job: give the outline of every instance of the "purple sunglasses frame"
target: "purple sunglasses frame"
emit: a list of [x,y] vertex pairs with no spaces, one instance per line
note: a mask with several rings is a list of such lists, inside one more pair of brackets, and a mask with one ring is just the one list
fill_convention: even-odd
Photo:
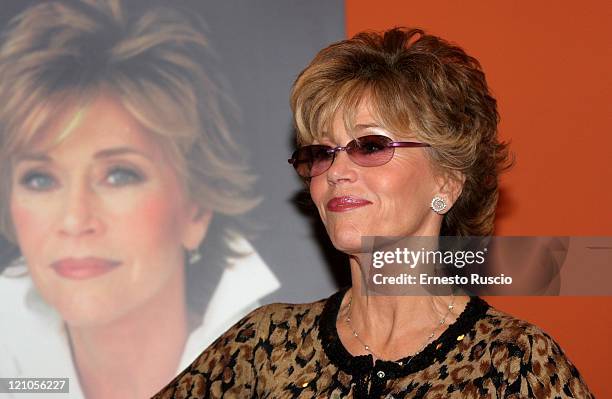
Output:
[[[328,167],[320,173],[312,176],[302,176],[298,173],[303,178],[307,179],[318,176],[326,172],[332,165],[335,160],[336,154],[340,151],[346,151],[350,148],[355,146],[357,140],[369,137],[384,137],[390,139],[386,136],[382,135],[366,135],[349,141],[346,146],[340,146],[334,147],[318,144],[305,146],[300,148],[293,153],[292,156],[288,161],[295,169],[297,173],[298,164],[296,156],[300,150],[311,147],[328,147],[327,153],[332,154],[332,159]],[[431,147],[431,145],[426,143],[406,141],[389,141],[385,147],[392,148],[404,148],[427,147]],[[355,162],[348,152],[347,152],[351,161],[360,166],[367,167],[372,167],[381,166],[389,162],[394,157],[394,151],[389,160],[381,164],[371,165],[363,165]]]

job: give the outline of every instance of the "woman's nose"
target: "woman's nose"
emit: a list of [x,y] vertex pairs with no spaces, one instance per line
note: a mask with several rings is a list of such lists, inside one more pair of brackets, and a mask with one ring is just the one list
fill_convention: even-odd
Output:
[[339,151],[335,153],[335,158],[327,173],[327,179],[330,184],[337,184],[341,183],[352,182],[357,179],[357,169],[358,165],[351,161],[346,151]]
[[61,213],[59,230],[61,234],[68,236],[77,236],[92,235],[100,232],[102,227],[98,212],[98,204],[99,200],[93,189],[86,184],[80,183],[66,189]]

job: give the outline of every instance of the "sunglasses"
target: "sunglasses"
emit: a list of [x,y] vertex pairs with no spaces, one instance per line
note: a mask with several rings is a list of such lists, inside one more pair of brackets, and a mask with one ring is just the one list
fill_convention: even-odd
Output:
[[329,169],[333,163],[337,152],[342,151],[346,151],[351,161],[360,166],[369,167],[381,166],[389,162],[394,156],[395,148],[400,147],[430,147],[429,144],[417,142],[395,142],[388,137],[381,135],[366,135],[350,141],[346,146],[333,147],[325,145],[310,145],[302,147],[294,152],[288,162],[293,165],[299,176],[308,179],[321,175]]

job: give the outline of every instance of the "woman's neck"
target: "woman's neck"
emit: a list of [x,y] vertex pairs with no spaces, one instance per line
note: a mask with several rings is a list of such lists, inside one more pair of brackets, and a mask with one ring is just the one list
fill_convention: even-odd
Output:
[[[384,296],[376,294],[372,295],[364,295],[362,268],[357,258],[351,258],[352,287],[344,299],[338,318],[337,324],[340,335],[350,352],[356,355],[372,353],[386,360],[396,360],[413,354],[421,350],[433,332],[433,340],[445,331],[449,324],[455,321],[458,315],[464,310],[469,298],[465,296],[450,297],[395,295]],[[366,343],[371,351],[364,349]],[[360,339],[355,339],[356,332]],[[345,321],[348,315],[350,322]],[[439,323],[444,318],[444,324]]]
[[167,287],[145,304],[109,324],[83,327],[68,327],[69,336],[71,341],[73,357],[83,392],[88,399],[149,397],[155,393],[174,377],[177,372],[188,334],[183,273],[176,273],[176,277],[171,281]]

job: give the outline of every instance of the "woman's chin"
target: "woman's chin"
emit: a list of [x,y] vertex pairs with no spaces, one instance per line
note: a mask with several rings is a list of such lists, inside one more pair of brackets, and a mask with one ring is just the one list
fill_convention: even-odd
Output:
[[335,248],[340,251],[349,255],[354,255],[359,254],[364,252],[364,248],[363,235],[359,232],[352,230],[350,231],[338,231],[331,235],[330,234],[331,240]]
[[67,326],[75,328],[94,327],[98,327],[111,324],[115,321],[124,317],[126,312],[122,309],[115,307],[100,306],[100,304],[82,303],[77,305],[69,304],[60,304],[57,309]]
[[98,327],[108,325],[120,320],[133,316],[133,310],[137,305],[136,299],[125,295],[121,296],[116,293],[112,295],[105,294],[95,290],[75,290],[69,293],[65,292],[55,292],[42,297],[59,313],[59,317],[70,327]]

